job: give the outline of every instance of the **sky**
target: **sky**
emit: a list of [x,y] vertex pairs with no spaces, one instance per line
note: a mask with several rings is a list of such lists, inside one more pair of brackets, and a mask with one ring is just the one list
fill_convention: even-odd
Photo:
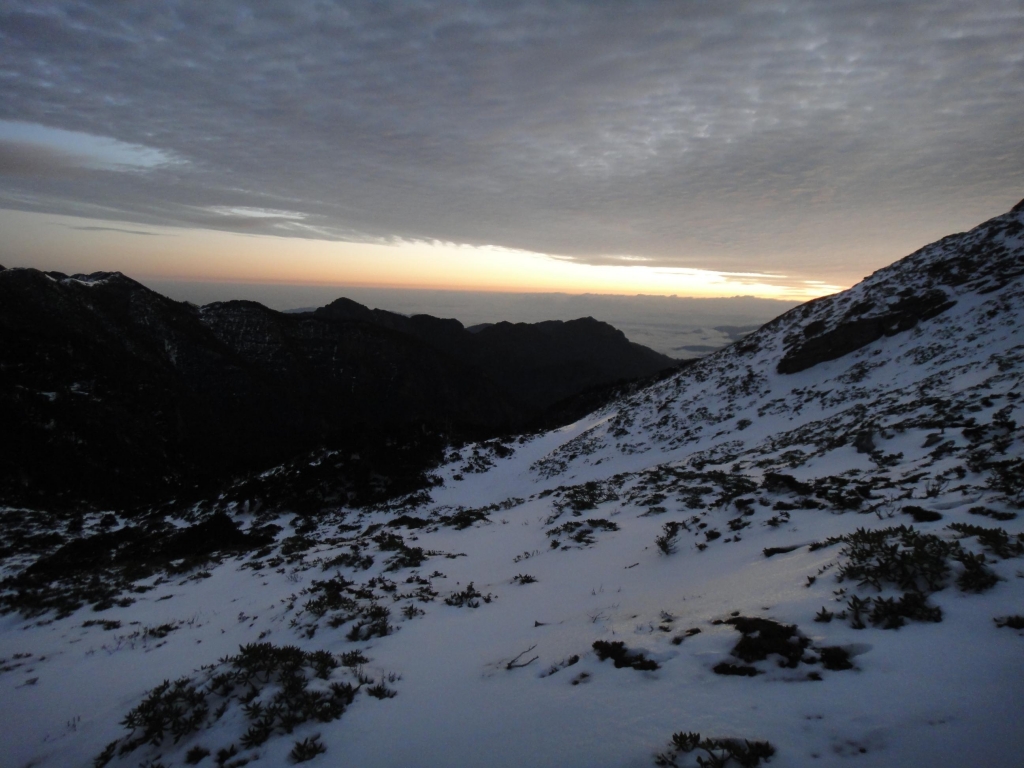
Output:
[[807,298],[841,289],[927,243],[1006,211],[1024,196],[1024,8],[1018,0],[675,2],[434,2],[220,1],[140,3],[0,0],[0,264],[75,272],[118,270],[139,278],[475,290]]

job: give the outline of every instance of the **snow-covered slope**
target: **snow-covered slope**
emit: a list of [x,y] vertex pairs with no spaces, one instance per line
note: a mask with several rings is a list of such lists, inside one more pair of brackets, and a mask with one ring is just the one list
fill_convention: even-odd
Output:
[[[281,515],[232,494],[173,514],[181,529],[224,511],[249,532],[252,546],[235,543],[205,565],[177,558],[174,568],[140,576],[112,561],[104,565],[102,610],[50,611],[30,617],[33,596],[6,582],[24,610],[0,618],[0,763],[13,766],[112,765],[281,765],[326,747],[310,764],[346,766],[624,766],[756,763],[759,748],[777,766],[1017,766],[1024,752],[1022,655],[1024,599],[1022,388],[1024,289],[1024,205],[1012,212],[920,250],[845,292],[798,307],[742,341],[569,427],[542,435],[453,449],[433,491],[373,509],[335,509],[313,516]],[[4,566],[15,575],[35,559],[17,548],[42,513],[24,513]],[[137,524],[91,516],[81,534],[112,536]],[[55,579],[56,586],[94,596],[100,587]],[[689,751],[688,732],[699,732],[704,745]]]

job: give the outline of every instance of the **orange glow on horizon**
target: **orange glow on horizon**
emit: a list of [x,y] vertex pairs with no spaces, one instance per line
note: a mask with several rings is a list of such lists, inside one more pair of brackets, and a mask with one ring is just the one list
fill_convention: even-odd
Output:
[[714,297],[745,295],[781,299],[806,300],[842,290],[844,286],[780,275],[736,274],[706,270],[654,268],[642,265],[628,266],[590,265],[541,254],[491,246],[481,247],[427,242],[357,243],[245,234],[210,230],[172,228],[13,211],[0,211],[0,228],[12,235],[4,250],[19,260],[4,266],[29,266],[66,272],[120,271],[134,278],[185,281],[518,293],[546,293]]

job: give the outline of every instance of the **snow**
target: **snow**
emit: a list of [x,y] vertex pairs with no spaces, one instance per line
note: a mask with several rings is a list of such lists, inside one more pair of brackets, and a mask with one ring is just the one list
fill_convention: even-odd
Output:
[[[1002,579],[982,594],[961,591],[952,579],[927,599],[944,613],[939,623],[911,621],[897,630],[855,629],[849,621],[814,622],[818,610],[841,611],[852,594],[876,594],[837,577],[843,546],[808,547],[859,529],[881,529],[913,522],[899,510],[910,504],[941,512],[943,519],[914,527],[953,543],[955,521],[1020,533],[1021,518],[1001,523],[969,512],[978,505],[1005,515],[1020,509],[1020,498],[993,485],[993,470],[972,462],[972,452],[992,448],[1003,461],[1023,454],[1022,424],[1020,325],[1024,310],[1022,277],[982,296],[969,284],[946,288],[958,303],[940,315],[840,358],[786,376],[775,372],[789,332],[819,318],[832,328],[850,305],[920,283],[923,266],[957,250],[948,239],[880,272],[849,292],[812,303],[806,318],[790,314],[737,345],[568,427],[506,444],[514,453],[503,459],[485,446],[466,446],[437,473],[444,481],[423,504],[331,512],[318,523],[315,548],[254,571],[251,553],[207,564],[208,577],[154,576],[129,607],[30,617],[12,613],[0,618],[0,764],[14,766],[89,765],[108,743],[129,734],[119,723],[161,680],[191,676],[255,641],[366,655],[361,672],[397,692],[393,699],[373,699],[362,690],[339,720],[305,723],[238,756],[283,766],[295,741],[318,734],[328,751],[310,764],[338,766],[650,766],[676,730],[770,742],[778,749],[772,764],[791,766],[1017,766],[1024,747],[1024,680],[1019,673],[1024,631],[995,625],[994,618],[1020,613],[1024,602],[1024,559],[988,556],[986,565]],[[840,646],[849,652],[855,669],[780,668],[772,658],[756,663],[756,678],[714,674],[741,637],[725,620],[736,613],[796,625],[815,647]],[[382,575],[398,584],[394,594],[374,587],[376,601],[390,606],[393,634],[355,642],[304,607],[315,584],[338,574],[360,585]],[[247,724],[237,706],[196,733],[113,757],[110,765],[183,765],[186,751],[198,744],[214,751],[238,742]],[[389,556],[359,531],[405,513],[431,521],[425,528],[383,528],[431,555],[419,567],[385,571]],[[615,667],[591,650],[596,640],[618,640],[661,665],[651,672]],[[370,570],[320,564],[347,551],[357,538],[376,559]],[[771,471],[823,490],[812,509],[800,505],[811,496],[764,483]],[[486,519],[462,530],[440,524],[442,516],[493,505]],[[471,584],[489,599],[475,608],[446,605],[443,599]],[[846,509],[836,494],[861,482],[871,489],[857,509]],[[428,581],[437,598],[424,603],[407,597],[413,576]],[[668,555],[655,544],[669,522],[685,523]],[[875,452],[857,452],[852,439],[866,429],[874,434]],[[589,538],[552,529],[595,519]],[[246,508],[230,509],[243,526],[265,523]],[[474,448],[487,459],[485,472],[465,470]],[[278,543],[294,533],[287,509],[274,522],[283,527]],[[331,679],[355,681],[356,671],[340,669]],[[996,239],[1021,254],[1019,237]],[[980,553],[979,541],[965,536],[959,544]],[[964,249],[986,233],[960,235]],[[145,631],[173,623],[164,638]],[[693,753],[679,756],[679,765],[695,765]],[[518,574],[535,576],[536,583],[514,583]],[[116,630],[85,622],[120,621]],[[987,224],[1020,221],[1020,212]],[[794,548],[766,558],[765,548]],[[970,438],[970,424],[989,430]],[[404,617],[407,605],[424,612]]]

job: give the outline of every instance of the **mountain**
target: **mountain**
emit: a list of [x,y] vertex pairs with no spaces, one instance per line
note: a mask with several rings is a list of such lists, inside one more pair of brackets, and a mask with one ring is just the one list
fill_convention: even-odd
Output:
[[968,232],[947,237],[872,275],[850,290],[800,306],[720,352],[555,430],[449,448],[432,487],[376,504],[284,509],[260,494],[299,470],[288,463],[200,503],[169,503],[138,520],[89,512],[72,521],[43,509],[6,509],[0,683],[7,706],[0,733],[13,765],[282,764],[301,761],[342,766],[624,766],[1017,765],[1022,751],[1020,657],[1024,641],[1024,446],[1021,378],[1024,371],[1024,203]]
[[458,321],[373,311],[345,299],[309,313],[279,313],[254,302],[236,301],[197,306],[168,299],[117,272],[69,276],[30,269],[0,270],[0,410],[9,436],[0,449],[0,499],[25,503],[123,505],[194,493],[235,475],[261,471],[284,459],[324,446],[361,457],[361,466],[346,466],[353,492],[365,493],[370,476],[394,476],[390,491],[416,486],[450,439],[489,437],[532,426],[561,400],[625,379],[650,376],[676,362],[629,341],[618,330],[592,319],[526,325],[499,324],[486,334],[471,334]]
[[466,330],[457,320],[421,315],[406,316],[381,310],[370,310],[348,299],[339,299],[313,312],[315,318],[367,323],[400,332],[420,339],[428,345],[482,372],[499,386],[515,407],[527,413],[541,411],[586,389],[625,379],[650,376],[677,364],[673,359],[628,340],[623,333],[610,325],[589,317],[568,321],[547,321],[535,323],[500,322]]

